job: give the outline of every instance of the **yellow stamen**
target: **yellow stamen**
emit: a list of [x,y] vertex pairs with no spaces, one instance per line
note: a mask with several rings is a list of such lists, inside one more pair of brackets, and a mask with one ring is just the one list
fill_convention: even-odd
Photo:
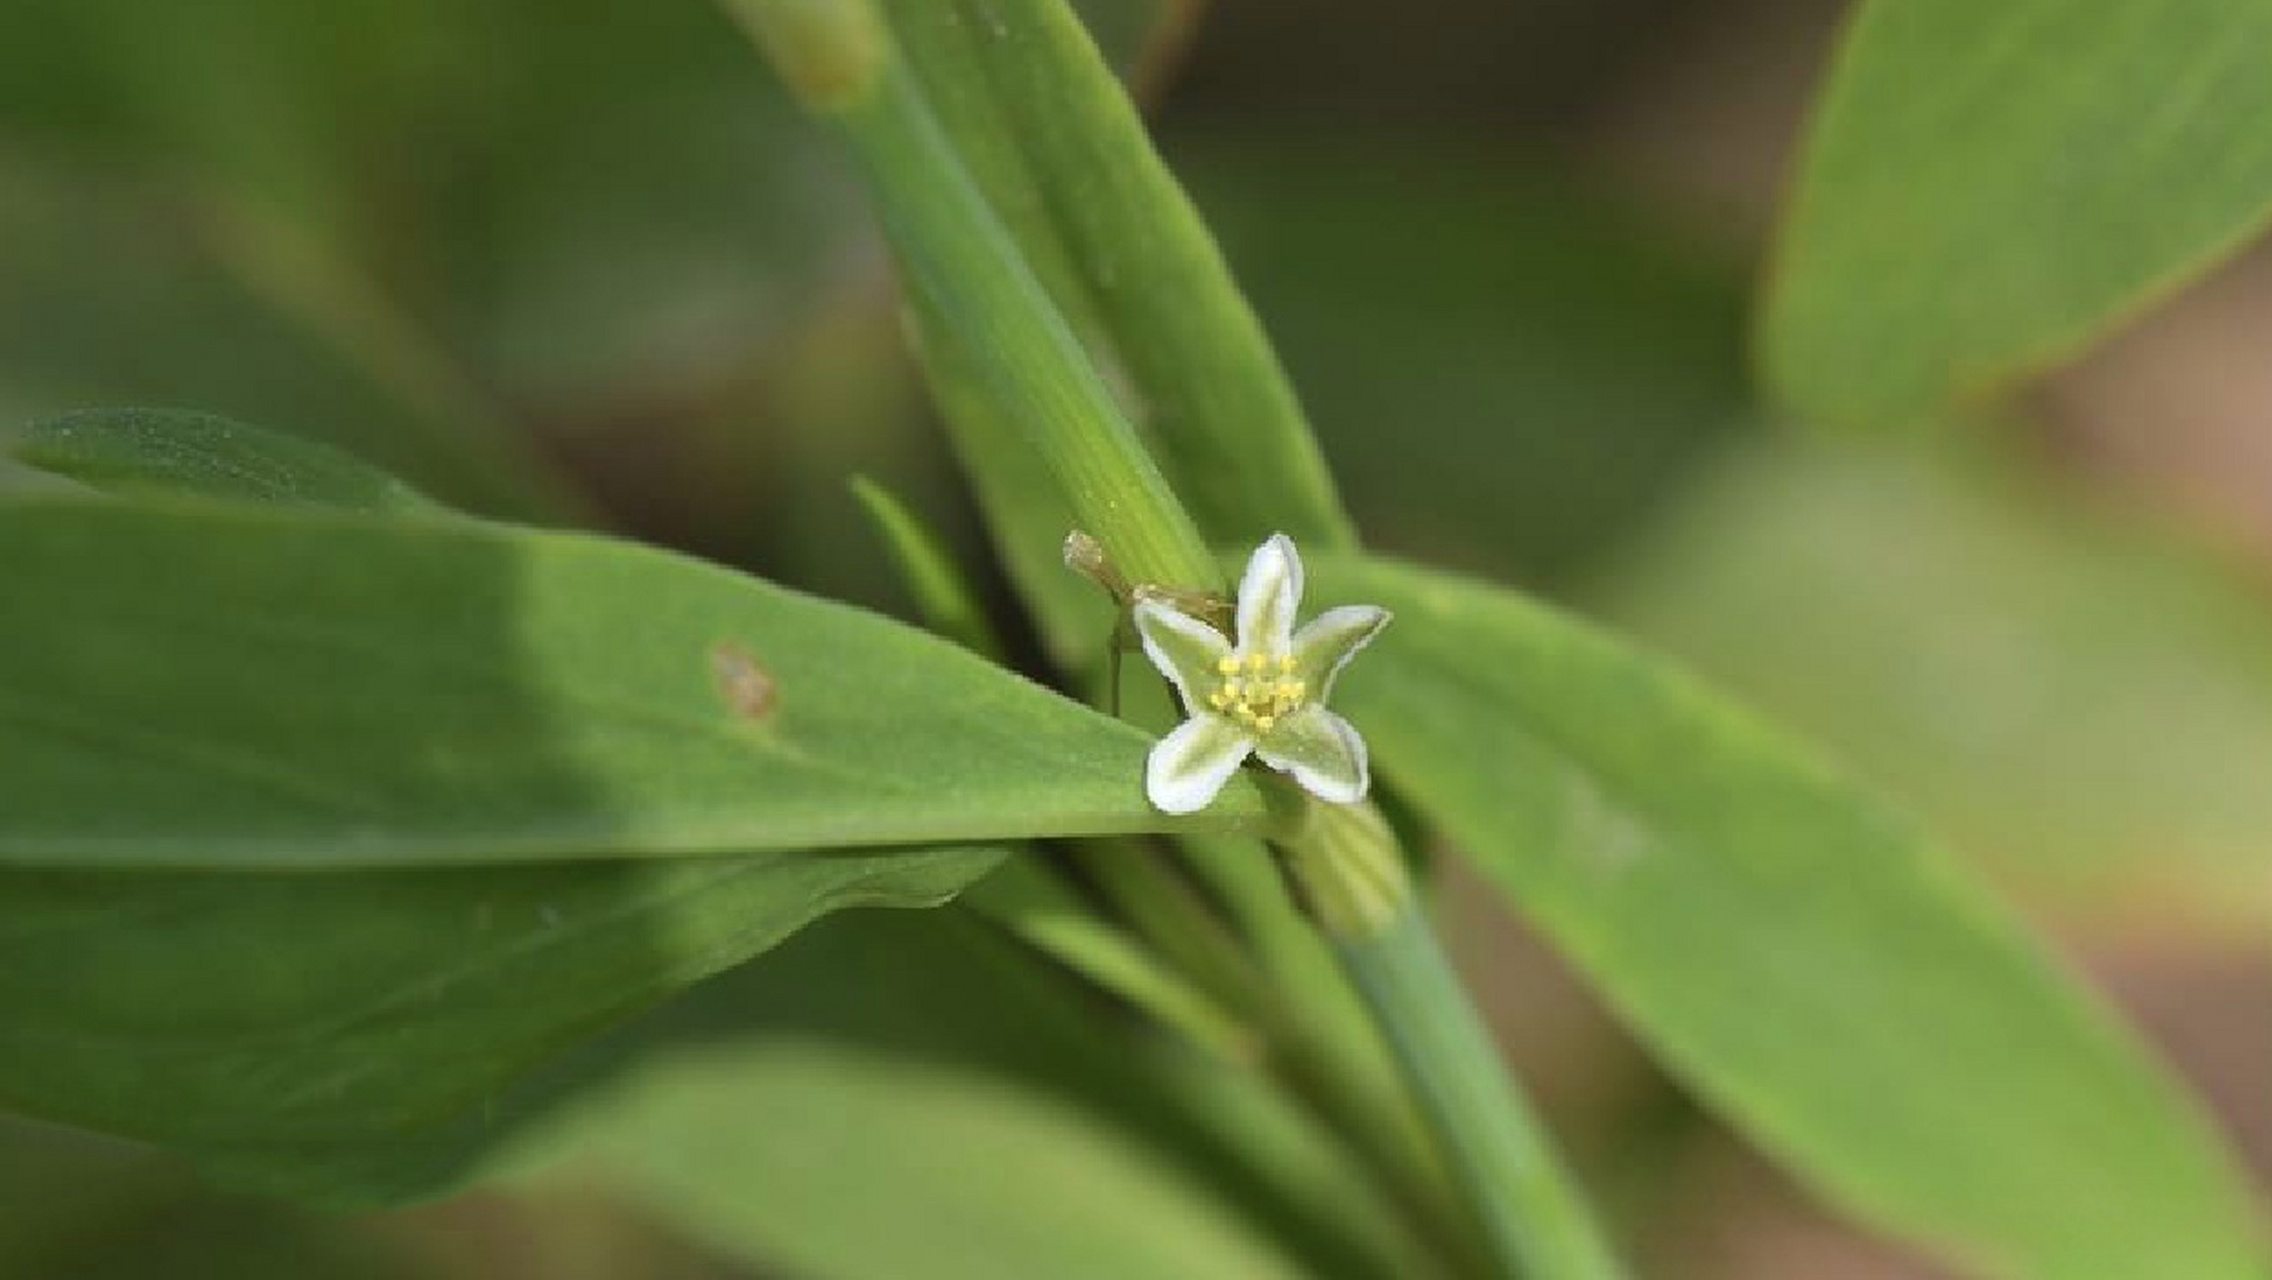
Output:
[[1259,734],[1266,734],[1306,703],[1308,690],[1306,682],[1291,675],[1296,665],[1291,654],[1250,653],[1219,658],[1215,669],[1224,677],[1208,695],[1208,707]]

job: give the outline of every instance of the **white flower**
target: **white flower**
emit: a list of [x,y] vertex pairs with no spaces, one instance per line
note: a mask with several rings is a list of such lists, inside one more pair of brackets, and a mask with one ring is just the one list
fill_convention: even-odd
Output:
[[1210,625],[1178,610],[1159,597],[1139,597],[1132,613],[1147,656],[1176,687],[1189,718],[1155,745],[1148,758],[1146,784],[1150,803],[1165,812],[1183,815],[1205,807],[1251,753],[1325,802],[1352,803],[1365,797],[1369,784],[1366,747],[1354,728],[1322,705],[1343,665],[1387,624],[1391,614],[1373,605],[1332,608],[1295,633],[1293,626],[1304,584],[1299,556],[1291,540],[1280,533],[1266,540],[1252,555],[1237,593],[1235,646]]

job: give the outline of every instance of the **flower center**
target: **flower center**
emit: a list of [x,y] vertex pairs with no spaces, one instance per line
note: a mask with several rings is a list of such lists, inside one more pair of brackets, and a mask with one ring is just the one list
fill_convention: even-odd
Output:
[[1295,660],[1291,653],[1272,656],[1257,653],[1243,656],[1226,656],[1218,661],[1216,671],[1221,678],[1207,700],[1215,712],[1230,718],[1260,734],[1268,733],[1277,722],[1304,704],[1307,696],[1306,682],[1294,676]]

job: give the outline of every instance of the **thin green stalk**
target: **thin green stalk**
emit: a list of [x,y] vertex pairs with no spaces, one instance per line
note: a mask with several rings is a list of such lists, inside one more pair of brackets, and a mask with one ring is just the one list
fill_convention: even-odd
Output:
[[727,0],[728,9],[750,27],[810,109],[839,125],[869,182],[908,289],[965,344],[988,357],[976,365],[996,404],[1017,423],[1026,442],[1043,457],[1082,526],[1101,539],[1135,581],[1202,590],[1220,587],[1221,569],[1095,368],[961,162],[872,5],[846,0]]
[[1534,1280],[1611,1280],[1624,1274],[1552,1151],[1551,1142],[1516,1086],[1444,953],[1405,872],[1403,854],[1385,820],[1368,804],[1317,807],[1305,832],[1280,846],[1288,877],[1330,940],[1402,1069],[1408,1087],[1463,1189],[1503,1275]]
[[1217,1000],[1182,973],[1165,966],[1131,934],[1102,920],[1033,853],[1021,851],[959,897],[961,904],[1192,1041],[1226,1062],[1252,1063],[1260,1054],[1257,1036]]

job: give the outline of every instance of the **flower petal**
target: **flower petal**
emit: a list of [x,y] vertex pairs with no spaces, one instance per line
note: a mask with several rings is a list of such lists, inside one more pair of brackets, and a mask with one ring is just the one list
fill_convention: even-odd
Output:
[[1274,534],[1254,551],[1240,583],[1237,598],[1238,651],[1242,654],[1262,653],[1274,655],[1287,651],[1303,588],[1303,570],[1293,542],[1285,534]]
[[1291,640],[1297,668],[1312,687],[1311,697],[1325,701],[1338,674],[1346,663],[1387,625],[1393,615],[1378,606],[1356,605],[1330,608],[1302,628]]
[[1253,738],[1228,720],[1209,714],[1196,714],[1154,745],[1147,760],[1146,793],[1153,806],[1169,814],[1186,814],[1200,810],[1210,803],[1253,749]]
[[1195,713],[1202,709],[1201,700],[1216,678],[1218,661],[1231,653],[1231,644],[1212,627],[1158,600],[1138,599],[1132,608],[1133,619],[1147,657],[1176,687],[1186,710]]
[[1338,804],[1353,803],[1363,798],[1369,788],[1369,772],[1366,748],[1360,736],[1345,720],[1313,702],[1299,709],[1279,724],[1255,749],[1260,759],[1272,768],[1290,775],[1302,788],[1322,800]]

